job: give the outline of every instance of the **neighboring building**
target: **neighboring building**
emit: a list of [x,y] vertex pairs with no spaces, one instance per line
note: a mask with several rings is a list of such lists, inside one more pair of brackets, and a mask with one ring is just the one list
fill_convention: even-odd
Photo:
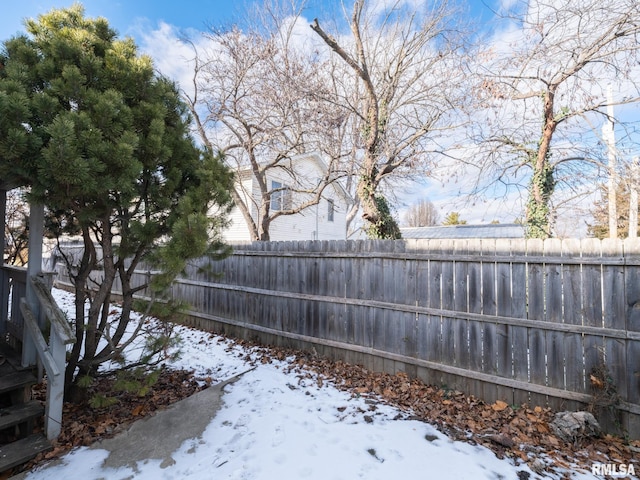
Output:
[[401,228],[402,238],[407,239],[477,239],[484,238],[488,239],[509,238],[525,238],[525,229],[523,225],[519,224],[501,224],[469,225],[463,225],[441,226],[419,227],[405,227]]
[[[333,182],[325,188],[319,203],[308,207],[293,215],[282,215],[272,220],[269,231],[271,241],[295,240],[346,240],[346,213],[350,198],[338,182]],[[305,190],[312,191],[326,174],[327,166],[319,154],[313,153],[297,156],[279,163],[280,168],[270,168],[267,174],[267,188],[272,192],[270,208],[272,212],[279,210],[285,210],[302,204],[314,196],[309,193],[303,193],[293,190]],[[252,218],[257,221],[260,198],[260,189],[250,169],[237,173],[237,189],[244,201],[250,208]],[[233,242],[251,241],[250,230],[240,210],[234,206],[230,216],[231,224],[223,235],[226,242]]]

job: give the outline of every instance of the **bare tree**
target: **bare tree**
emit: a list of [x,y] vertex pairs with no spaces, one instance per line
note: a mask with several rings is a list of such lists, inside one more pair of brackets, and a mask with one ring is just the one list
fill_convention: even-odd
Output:
[[561,183],[578,191],[577,184],[590,169],[597,175],[595,149],[600,149],[593,125],[608,117],[606,91],[607,85],[614,82],[619,93],[613,103],[620,105],[640,101],[637,79],[640,48],[640,11],[636,0],[614,0],[605,4],[596,0],[533,0],[516,3],[516,13],[509,18],[520,32],[504,45],[493,44],[491,50],[480,56],[481,85],[479,91],[486,114],[485,120],[476,124],[476,139],[489,148],[485,165],[495,170],[489,175],[502,181],[509,175],[522,176],[522,168],[530,169],[526,216],[527,236],[545,238],[552,234],[553,220],[551,201],[556,186]]
[[28,229],[29,207],[24,198],[24,192],[21,188],[7,191],[5,229],[5,245],[6,263],[12,265],[25,265],[28,260]]
[[423,199],[409,208],[404,217],[404,223],[409,227],[421,227],[438,225],[439,220],[439,215],[437,210],[433,203],[428,199]]
[[[196,55],[194,61],[193,92],[185,94],[202,140],[209,150],[222,152],[228,165],[236,171],[236,186],[232,194],[236,205],[242,213],[254,240],[269,240],[270,224],[279,216],[295,214],[319,202],[325,189],[340,176],[334,157],[326,153],[325,146],[335,143],[331,139],[344,116],[340,107],[324,100],[330,96],[326,83],[318,73],[323,61],[297,43],[296,28],[300,10],[293,2],[273,5],[265,3],[254,14],[243,31],[236,26],[229,30],[212,29],[207,35],[207,45],[204,49],[192,42]],[[292,158],[318,151],[326,161],[326,172],[320,177],[303,175],[297,170]],[[248,176],[255,178],[259,191],[250,191],[249,183],[241,181]],[[286,181],[276,182],[269,179],[285,177]]]
[[352,213],[360,207],[370,236],[378,238],[398,238],[400,233],[396,222],[390,214],[386,200],[381,191],[383,181],[395,176],[427,171],[433,152],[439,149],[438,141],[442,129],[450,128],[444,117],[455,109],[460,94],[457,87],[461,71],[460,42],[453,25],[452,11],[445,2],[436,2],[428,11],[409,10],[405,2],[383,2],[355,0],[349,24],[351,36],[331,35],[315,19],[311,27],[341,61],[343,67],[341,80],[335,83],[341,103],[349,108],[351,119],[348,139],[353,142],[345,151],[350,152],[357,185],[357,199],[352,208]]

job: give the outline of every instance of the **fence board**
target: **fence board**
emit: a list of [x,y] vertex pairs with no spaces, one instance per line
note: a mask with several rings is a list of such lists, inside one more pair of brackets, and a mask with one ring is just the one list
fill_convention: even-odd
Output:
[[[497,374],[502,377],[509,378],[513,378],[512,337],[512,327],[507,325],[502,325],[498,324],[496,328],[497,337],[495,342],[497,358]],[[513,301],[511,294],[511,263],[504,262],[496,264],[496,292],[497,314],[503,316],[511,316]],[[498,386],[498,397],[510,404],[514,404],[513,389]],[[500,239],[496,241],[496,255],[509,256],[510,244],[508,240]]]
[[[630,340],[626,342],[627,344],[626,354],[627,390],[626,401],[633,405],[640,405],[640,341],[636,340]],[[628,432],[632,438],[638,438],[640,435],[640,415],[629,415],[622,411],[623,420],[622,427]],[[623,391],[618,386],[618,393]]]
[[[440,282],[441,294],[441,308],[444,310],[455,310],[455,262],[441,262],[441,278]],[[441,320],[441,356],[440,361],[449,365],[455,365],[456,346],[455,345],[455,326],[451,317],[443,316]],[[441,240],[439,243],[439,253],[446,255],[453,255],[454,247],[454,242],[450,240]],[[458,378],[449,374],[443,374],[441,377],[444,384],[449,388],[455,389]]]
[[[521,326],[514,326],[509,329],[510,344],[512,349],[513,373],[513,378],[520,381],[528,382],[529,359],[528,352],[528,328]],[[527,297],[526,293],[527,281],[527,275],[525,263],[513,261],[510,265],[511,279],[511,305],[510,316],[523,319],[527,319]],[[513,394],[514,396],[513,401],[515,405],[529,404],[529,396],[528,392],[520,390],[514,390]],[[519,245],[510,240],[509,245],[510,257],[516,257],[523,256],[527,253],[523,245]]]
[[[482,312],[485,316],[487,321],[483,322],[482,338],[483,344],[483,357],[482,362],[483,368],[483,372],[494,375],[497,374],[497,368],[498,328],[497,324],[491,321],[491,317],[497,315],[496,265],[492,258],[495,257],[495,240],[490,239],[488,240],[482,240],[481,252],[482,258],[481,268],[482,274]],[[499,399],[497,385],[484,382],[483,391],[483,397],[488,402],[492,403]]]
[[[527,241],[526,249],[528,257],[533,257],[532,261],[527,263],[527,276],[528,316],[530,320],[542,321],[545,315],[544,311],[545,307],[544,293],[545,287],[545,279],[544,264],[535,259],[544,252],[544,243],[538,239],[532,239]],[[546,340],[545,331],[533,328],[529,328],[528,335],[529,363],[530,367],[529,376],[531,384],[546,385]],[[530,400],[532,406],[544,406],[547,402],[547,396],[531,393]]]
[[[450,319],[453,329],[454,341],[454,363],[457,367],[468,369],[470,365],[469,345],[468,334],[468,320],[463,318],[458,318],[454,319]],[[454,310],[457,312],[469,312],[468,295],[468,278],[469,262],[456,262],[453,270],[454,280],[453,284],[454,296]],[[469,251],[467,241],[458,241],[453,248],[454,254],[468,255]],[[458,381],[456,388],[459,390],[468,390],[468,381]]]
[[[584,301],[583,306],[583,324],[591,326],[603,326],[603,321],[611,324],[613,320],[611,316],[618,302],[614,301],[610,303],[610,299],[615,299],[618,293],[613,289],[624,288],[624,277],[618,278],[617,266],[603,269],[600,265],[585,264],[583,268],[583,276],[585,280],[583,286]],[[585,335],[583,340],[584,348],[584,361],[586,377],[600,363],[604,361],[604,337],[596,335]],[[622,253],[614,244],[609,243],[605,253],[602,249],[604,243],[594,239],[584,239],[581,243],[582,258],[599,258],[603,256],[616,256]],[[588,381],[585,387],[586,391],[591,390]],[[624,306],[622,306],[622,317],[624,320]],[[608,313],[603,312],[603,306],[607,304],[604,308]],[[605,320],[608,316],[610,320]],[[622,282],[621,286],[618,281]]]
[[[565,324],[583,325],[583,293],[584,285],[582,271],[582,265],[572,264],[563,264],[562,269],[563,299],[563,318]],[[572,332],[564,332],[563,337],[563,342],[565,369],[565,388],[572,391],[581,392],[586,392],[584,365],[583,336]],[[562,242],[562,257],[569,257],[576,256],[576,252],[581,252],[581,241],[569,239]],[[567,409],[577,409],[579,405],[568,405]]]
[[[637,337],[626,341],[626,395],[622,394],[628,402],[635,405],[640,404],[640,341]],[[626,304],[628,309],[626,330],[633,332],[640,332],[640,283],[638,280],[638,274],[634,275],[629,272],[625,276],[625,282]],[[630,257],[633,253],[637,256],[640,251],[640,239],[626,239],[624,243],[625,258]],[[635,415],[635,418],[625,418],[625,426],[631,431],[637,432],[640,427],[640,417]],[[618,391],[622,392],[624,387],[618,386]],[[621,375],[617,375],[616,378],[620,379]]]
[[[468,320],[469,349],[469,359],[470,363],[469,368],[473,371],[482,372],[484,355],[483,348],[483,322],[475,320]],[[468,295],[469,301],[468,310],[472,313],[481,314],[483,298],[482,293],[482,262],[470,263],[468,267]],[[485,383],[471,378],[468,383],[468,392],[477,397],[482,398],[484,394],[484,387]],[[475,242],[469,241],[469,250],[481,256],[482,248],[482,244],[479,240]]]
[[[602,297],[601,310],[597,310],[590,315],[606,328],[627,329],[626,321],[627,317],[627,307],[625,299],[625,268],[620,265],[606,265],[603,261],[602,270]],[[588,373],[596,366],[604,364],[618,392],[623,400],[629,401],[628,393],[633,386],[629,384],[627,373],[632,365],[628,363],[627,354],[628,345],[633,340],[616,340],[598,336],[597,346],[599,350],[594,362],[586,367]],[[601,247],[603,260],[619,258],[624,256],[625,248],[629,243],[624,244],[619,240],[605,239]],[[618,419],[612,418],[613,424],[620,423],[626,427],[627,418]],[[633,294],[631,290],[626,295]]]
[[[443,308],[442,299],[442,262],[438,260],[429,260],[429,271],[427,291],[428,291],[428,306],[434,310],[439,310]],[[443,362],[444,353],[443,348],[442,330],[443,320],[441,315],[431,314],[427,320],[427,333],[430,346],[429,351],[431,352],[430,359],[438,363]],[[441,252],[439,242],[429,241],[429,247],[435,253]]]
[[[563,323],[562,308],[563,287],[562,278],[562,265],[550,263],[545,263],[545,270],[546,279],[545,288],[545,300],[546,304],[544,320],[548,322]],[[563,335],[555,331],[546,331],[547,375],[548,385],[555,388],[564,389],[564,374]],[[562,242],[558,239],[547,239],[544,243],[545,256],[556,257],[561,256]]]

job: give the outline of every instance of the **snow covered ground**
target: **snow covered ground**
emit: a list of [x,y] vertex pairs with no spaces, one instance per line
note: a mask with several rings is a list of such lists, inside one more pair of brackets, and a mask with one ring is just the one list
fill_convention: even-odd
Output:
[[[183,355],[173,365],[177,368],[193,369],[199,379],[208,377],[216,383],[248,370],[239,380],[225,387],[222,407],[200,437],[186,441],[172,456],[175,461],[173,465],[161,467],[159,459],[137,464],[136,468],[102,469],[101,464],[109,452],[99,449],[79,448],[64,456],[60,465],[31,471],[26,478],[30,480],[63,479],[67,480],[116,479],[228,479],[267,480],[307,479],[311,480],[354,479],[380,480],[439,479],[512,479],[541,478],[524,465],[515,466],[511,461],[498,459],[491,451],[483,447],[452,441],[429,424],[408,419],[398,410],[363,397],[353,397],[324,381],[320,387],[313,374],[287,373],[288,361],[259,364],[253,371],[247,359],[253,352],[225,339],[192,329],[179,327]],[[62,308],[72,314],[72,296],[55,289],[54,294]],[[587,472],[569,472],[574,479],[598,478]]]

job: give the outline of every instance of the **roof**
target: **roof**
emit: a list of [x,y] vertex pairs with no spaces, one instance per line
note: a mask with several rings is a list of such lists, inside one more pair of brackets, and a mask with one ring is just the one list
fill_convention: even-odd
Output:
[[488,224],[486,225],[463,225],[441,226],[419,227],[404,227],[400,229],[403,239],[457,239],[480,238],[524,238],[525,234],[524,226],[520,224]]

